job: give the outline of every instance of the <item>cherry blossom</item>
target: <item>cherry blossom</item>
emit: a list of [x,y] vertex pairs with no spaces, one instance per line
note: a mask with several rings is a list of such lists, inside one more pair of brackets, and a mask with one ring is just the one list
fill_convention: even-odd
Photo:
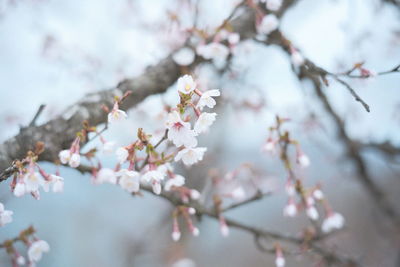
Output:
[[265,152],[274,152],[275,150],[276,141],[275,143],[272,139],[273,138],[268,138],[268,139],[264,145],[263,144],[262,151]]
[[80,164],[80,155],[77,153],[73,153],[70,158],[69,163],[70,167],[75,168],[77,168]]
[[178,147],[183,145],[186,147],[194,147],[197,145],[197,141],[195,137],[197,133],[189,128],[191,128],[190,123],[184,122],[180,117],[179,113],[176,111],[172,111],[168,116],[167,123],[166,121],[166,126],[168,130],[168,139],[172,141],[174,145]]
[[294,196],[296,192],[295,186],[294,185],[290,179],[288,179],[285,185],[285,190],[289,197],[290,196]]
[[220,229],[222,236],[226,237],[229,236],[229,228],[225,222],[221,224],[220,225]]
[[229,49],[224,45],[220,43],[216,42],[212,42],[206,45],[201,45],[197,47],[197,53],[206,59],[212,59],[214,63],[218,63],[223,61],[226,59],[229,54]]
[[18,182],[17,183],[13,191],[13,193],[16,197],[20,197],[24,195],[26,192],[26,186],[25,184],[22,180]]
[[9,210],[5,210],[4,206],[1,202],[0,205],[0,226],[4,226],[4,225],[12,222],[12,218],[13,212]]
[[215,97],[220,96],[220,93],[219,89],[213,89],[202,93],[202,94],[196,106],[197,108],[202,109],[206,106],[210,108],[212,108],[216,105],[216,101],[212,98]]
[[310,164],[310,160],[307,155],[303,154],[305,153],[300,152],[297,157],[297,162],[300,166],[304,168],[309,166]]
[[45,192],[49,192],[50,188],[51,185],[54,193],[56,193],[63,192],[64,184],[64,179],[58,175],[52,174],[50,175],[49,175],[47,179],[45,179],[42,185],[43,189]]
[[22,255],[18,255],[16,258],[16,263],[21,266],[25,265],[26,264],[26,260],[25,259]]
[[183,66],[187,66],[193,63],[193,62],[195,58],[195,53],[191,48],[187,47],[183,47],[177,51],[172,55],[173,60],[179,65]]
[[190,198],[194,200],[198,200],[201,196],[200,192],[194,189],[191,189],[190,192]]
[[198,134],[202,133],[207,132],[209,128],[213,123],[216,119],[217,114],[215,113],[211,113],[203,112],[199,117],[196,122],[194,126],[194,131]]
[[115,102],[115,103],[112,110],[108,115],[108,123],[113,124],[121,121],[127,118],[127,115],[125,111],[119,109],[119,105],[118,102]]
[[271,14],[264,16],[258,28],[259,33],[264,34],[268,34],[274,31],[278,28],[279,24],[279,20],[278,19],[275,15]]
[[118,161],[120,164],[124,163],[127,159],[129,155],[129,151],[124,147],[119,147],[116,151],[115,153]]
[[324,194],[323,193],[320,189],[317,189],[313,191],[313,197],[317,200],[322,200],[324,198]]
[[59,158],[62,164],[67,164],[69,162],[71,155],[71,153],[69,149],[67,150],[63,150],[59,152]]
[[72,153],[70,149],[66,150],[63,150],[59,152],[59,158],[62,164],[67,164],[67,163],[73,168],[77,168],[80,164],[80,157],[79,153]]
[[42,240],[37,240],[30,245],[28,249],[28,257],[30,262],[38,262],[42,258],[42,254],[45,252],[48,252],[50,249],[49,245],[46,241]]
[[195,262],[191,259],[187,258],[183,258],[176,261],[176,262],[171,265],[171,267],[196,267],[196,266]]
[[181,233],[179,227],[178,221],[176,216],[174,216],[173,221],[173,228],[172,235],[171,233],[172,238],[175,242],[179,240],[181,236]]
[[51,175],[53,181],[53,185],[52,189],[54,193],[56,193],[63,192],[64,188],[64,179],[62,177],[55,175]]
[[285,207],[283,212],[284,216],[289,217],[293,217],[297,215],[297,207],[293,200],[289,200],[288,204]]
[[119,185],[125,190],[131,193],[134,192],[138,192],[140,188],[140,175],[138,172],[126,169],[123,169],[116,173],[117,177],[120,177],[119,181]]
[[277,256],[279,257],[276,257],[275,262],[276,267],[284,267],[285,265],[285,258],[281,256]]
[[284,258],[282,249],[279,243],[277,244],[276,245],[276,249],[275,253],[276,253],[275,263],[276,267],[284,267],[285,265],[285,258]]
[[233,32],[235,33],[230,33],[228,36],[228,41],[230,45],[237,45],[235,44],[239,43],[240,39],[240,37],[239,33],[237,33]]
[[272,11],[277,11],[281,8],[282,4],[282,0],[266,0],[266,8]]
[[177,161],[182,160],[185,165],[190,165],[194,164],[203,159],[203,156],[207,149],[208,148],[202,147],[199,147],[195,148],[186,148],[178,152],[176,156],[175,157],[175,161]]
[[42,186],[44,183],[44,181],[40,174],[36,172],[33,170],[29,170],[27,174],[24,175],[24,179],[23,177],[25,183],[26,189],[27,192],[31,192],[38,191],[41,185]]
[[107,154],[111,154],[114,150],[115,144],[117,144],[113,141],[107,141],[103,143],[102,149],[103,153]]
[[184,185],[185,183],[185,178],[183,176],[179,175],[175,175],[174,177],[167,180],[164,186],[164,190],[166,191],[170,191],[172,187],[179,187]]
[[322,224],[322,230],[324,233],[328,233],[336,229],[341,229],[344,225],[344,221],[345,223],[344,217],[339,213],[330,213],[324,220]]
[[116,174],[113,169],[107,168],[102,168],[102,170],[101,168],[97,174],[96,181],[96,182],[100,184],[107,182],[107,183],[116,184],[117,179]]
[[165,176],[165,174],[157,170],[151,170],[147,172],[142,176],[142,181],[143,181],[152,185],[153,192],[158,195],[161,193],[161,181],[164,180]]
[[188,94],[195,90],[197,85],[196,84],[191,75],[185,75],[181,77],[180,77],[177,82],[177,90],[182,93],[187,94]]
[[318,220],[319,216],[317,209],[316,210],[315,206],[308,206],[306,210],[307,215],[310,219],[314,220]]

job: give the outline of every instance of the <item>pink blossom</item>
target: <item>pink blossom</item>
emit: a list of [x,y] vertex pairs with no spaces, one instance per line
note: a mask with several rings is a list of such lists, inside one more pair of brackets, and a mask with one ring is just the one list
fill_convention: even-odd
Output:
[[177,147],[184,145],[186,147],[193,147],[197,145],[196,132],[190,129],[191,128],[190,123],[184,122],[180,117],[179,113],[176,111],[172,111],[168,116],[167,123],[166,121],[166,126],[168,130],[168,139],[172,141]]

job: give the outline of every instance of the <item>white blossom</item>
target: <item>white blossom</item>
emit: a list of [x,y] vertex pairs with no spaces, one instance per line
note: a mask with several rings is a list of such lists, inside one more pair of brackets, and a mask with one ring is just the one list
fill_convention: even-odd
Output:
[[229,49],[224,45],[220,43],[214,42],[213,42],[206,45],[201,45],[197,47],[197,53],[206,59],[211,59],[215,63],[224,62],[229,54]]
[[275,262],[276,267],[284,267],[285,265],[285,258],[281,256],[277,256],[279,257],[276,257]]
[[281,8],[282,2],[282,0],[266,0],[266,8],[269,10],[273,11],[277,11]]
[[229,227],[224,223],[225,224],[221,224],[220,229],[222,236],[225,237],[229,236]]
[[167,180],[164,186],[165,191],[170,191],[173,186],[178,187],[183,186],[185,183],[185,178],[183,176],[179,175],[175,175],[174,177]]
[[176,242],[177,240],[178,242],[181,236],[181,232],[177,231],[173,231],[171,237],[172,235],[172,239]]
[[196,209],[192,207],[190,207],[188,208],[188,212],[191,216],[192,215],[196,214]]
[[173,112],[169,113],[168,118],[166,124],[167,129],[168,127],[168,139],[172,141],[174,145],[178,147],[183,145],[186,147],[195,147],[197,144],[197,139],[195,138],[196,134],[195,131],[191,130],[190,127],[190,123],[184,122],[180,117],[179,113],[176,111],[171,111]]
[[268,34],[274,31],[278,28],[279,24],[279,20],[278,19],[275,15],[271,14],[264,16],[258,28],[258,31],[263,34]]
[[102,148],[103,153],[107,154],[111,154],[114,150],[115,144],[117,144],[113,141],[106,141],[108,142],[104,142]]
[[190,93],[196,89],[196,84],[191,75],[185,75],[181,77],[180,77],[177,82],[177,90],[185,94],[189,94]]
[[285,188],[285,190],[289,197],[290,196],[294,196],[296,192],[295,186],[293,184],[289,179],[286,183]]
[[319,217],[319,215],[317,209],[313,206],[309,206],[308,208],[307,206],[306,212],[308,217],[313,220],[317,220]]
[[190,198],[194,200],[198,200],[200,197],[201,196],[200,192],[194,189],[191,189],[190,192]]
[[173,60],[179,65],[183,66],[187,66],[193,63],[193,62],[195,58],[195,54],[193,50],[191,48],[187,47],[183,47],[177,51],[172,55]]
[[203,93],[202,94],[196,106],[197,108],[202,109],[206,106],[210,108],[212,108],[216,105],[216,101],[212,98],[215,97],[220,96],[220,92],[219,89],[211,89],[213,90],[209,90]]
[[202,113],[201,113],[194,126],[194,131],[198,134],[202,133],[207,132],[209,128],[213,123],[216,119],[217,114],[215,113],[210,113],[204,112]]
[[24,179],[23,177],[25,183],[26,189],[27,192],[31,192],[38,191],[39,187],[43,185],[44,183],[44,181],[42,177],[41,177],[39,173],[32,171],[30,171],[24,175]]
[[186,148],[178,152],[176,156],[175,157],[175,161],[177,161],[182,160],[185,165],[191,165],[198,162],[202,160],[205,152],[208,149],[204,147],[197,147],[195,148]]
[[298,156],[297,161],[300,166],[304,168],[309,166],[310,165],[310,161],[307,155],[306,155],[302,153]]
[[324,194],[323,193],[320,189],[317,189],[313,191],[313,197],[318,200],[322,200],[324,198]]
[[276,143],[271,139],[268,139],[266,143],[263,145],[262,150],[264,152],[273,152],[275,151],[275,147]]
[[168,174],[166,173],[171,172],[172,174],[173,170],[174,170],[172,165],[168,162],[166,163],[165,163],[161,165],[160,164],[157,168],[157,170],[165,174]]
[[26,187],[25,183],[21,181],[22,182],[17,182],[17,183],[13,191],[13,192],[16,197],[20,197],[24,195],[26,192]]
[[107,182],[107,183],[116,184],[117,176],[116,178],[116,174],[113,169],[107,168],[101,168],[97,174],[97,182],[100,184]]
[[240,40],[240,36],[239,34],[234,32],[235,33],[230,33],[228,36],[228,40],[229,44],[233,45],[237,44]]
[[64,179],[61,177],[53,174],[49,176],[52,182],[52,189],[54,193],[59,193],[63,192],[64,188]]
[[187,258],[183,258],[176,261],[176,262],[171,265],[171,267],[196,267],[196,266],[195,262],[191,259]]
[[29,246],[28,251],[28,255],[29,261],[34,262],[38,262],[42,258],[42,254],[45,252],[48,252],[50,249],[49,245],[46,241],[42,240],[39,240],[34,242]]
[[22,255],[18,255],[16,259],[16,263],[21,266],[25,265],[26,264],[26,260],[25,259]]
[[154,181],[152,184],[152,188],[154,193],[157,195],[159,195],[161,193],[162,189],[161,184],[160,182]]
[[13,212],[9,210],[5,210],[4,206],[1,202],[0,205],[0,226],[4,226],[4,225],[12,222],[12,218]]
[[129,153],[127,149],[123,147],[119,147],[116,151],[116,156],[119,163],[122,164],[126,161],[129,155]]
[[71,166],[69,167],[75,168],[79,166],[80,164],[80,157],[79,153],[72,153],[71,150],[63,150],[59,152],[59,158],[62,164],[67,164],[67,163]]
[[199,229],[196,227],[194,227],[192,231],[193,236],[198,236],[200,233]]
[[243,200],[246,196],[246,194],[242,186],[239,186],[235,188],[231,193],[232,198],[236,199],[237,200]]
[[67,150],[63,150],[59,152],[59,158],[62,164],[67,164],[69,162],[71,155],[71,153],[69,149]]
[[322,230],[324,233],[328,233],[336,229],[341,229],[344,225],[344,221],[345,223],[344,217],[339,213],[335,213],[328,215],[325,219],[322,224]]
[[79,153],[73,153],[70,158],[69,163],[70,167],[75,168],[77,168],[80,164],[80,157]]
[[285,207],[283,212],[284,216],[289,217],[293,217],[297,215],[297,205],[296,207],[295,203],[289,202]]
[[113,108],[113,109],[108,115],[108,123],[112,124],[115,123],[119,122],[127,118],[127,113],[124,111],[117,108]]
[[140,175],[138,172],[129,170],[127,169],[123,169],[118,172],[117,171],[117,176],[120,177],[119,181],[119,185],[125,190],[131,193],[134,192],[138,192],[140,188]]
[[165,174],[157,170],[153,170],[146,172],[142,177],[142,179],[143,181],[152,185],[153,192],[158,195],[159,194],[161,193],[161,181],[164,179],[165,175]]

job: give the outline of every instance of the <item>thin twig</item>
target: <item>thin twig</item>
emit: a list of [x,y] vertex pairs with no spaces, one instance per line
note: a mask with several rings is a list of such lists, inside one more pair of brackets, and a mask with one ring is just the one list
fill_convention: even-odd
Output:
[[41,104],[38,109],[35,115],[32,120],[29,124],[29,127],[34,126],[35,126],[37,120],[43,111],[46,106],[47,105]]

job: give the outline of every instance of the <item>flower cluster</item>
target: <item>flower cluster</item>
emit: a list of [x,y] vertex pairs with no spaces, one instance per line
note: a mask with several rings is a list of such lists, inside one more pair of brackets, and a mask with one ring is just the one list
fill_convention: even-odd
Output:
[[39,199],[40,197],[39,189],[42,188],[45,192],[49,192],[51,188],[54,193],[58,193],[63,192],[64,184],[64,180],[60,175],[59,177],[58,171],[54,174],[49,174],[44,171],[38,164],[31,160],[28,167],[23,169],[15,176],[11,186],[13,192],[16,197],[20,197],[25,194],[30,193],[34,198]]
[[[175,173],[171,164],[172,160],[181,161],[186,165],[190,166],[202,160],[207,148],[198,146],[197,136],[206,133],[214,122],[217,114],[202,111],[206,108],[213,108],[216,104],[214,97],[220,96],[220,91],[216,89],[201,92],[191,75],[185,75],[177,80],[177,91],[180,97],[180,102],[175,108],[169,108],[164,126],[165,136],[156,144],[152,144],[150,135],[146,134],[142,128],[138,129],[137,140],[125,146],[115,148],[116,141],[108,141],[94,128],[87,125],[74,141],[69,149],[60,152],[60,161],[73,167],[80,166],[75,160],[71,163],[73,157],[79,158],[80,163],[80,155],[84,156],[93,164],[93,159],[98,149],[93,149],[84,154],[80,154],[79,145],[81,138],[86,136],[88,132],[95,132],[100,139],[102,144],[101,150],[107,154],[114,153],[118,164],[113,168],[103,167],[100,161],[97,166],[92,165],[92,182],[97,185],[106,183],[118,185],[129,193],[137,194],[142,186],[149,186],[156,195],[161,194],[162,190],[177,192],[184,203],[188,203],[190,199],[195,200],[200,197],[200,193],[196,190],[185,187],[185,177]],[[125,96],[121,100],[117,98],[112,109],[104,108],[108,112],[108,118],[110,126],[121,120],[126,118],[126,113],[118,108]],[[175,148],[160,153],[156,151],[158,145],[166,140],[170,140]],[[147,153],[145,157],[141,156],[143,152]]]
[[27,156],[23,160],[15,162],[16,171],[15,171],[11,185],[10,183],[11,190],[16,197],[20,197],[26,194],[31,194],[35,199],[39,199],[40,197],[39,189],[42,188],[45,192],[49,192],[51,188],[53,192],[57,193],[63,191],[64,183],[64,179],[60,177],[58,171],[54,174],[48,174],[41,168],[37,162],[39,155],[43,152],[44,148],[44,144],[39,142],[36,145],[35,151],[28,151]]
[[[49,244],[45,241],[40,239],[35,236],[35,229],[31,226],[24,230],[15,238],[9,240],[5,240],[1,245],[11,257],[12,266],[21,266],[26,265],[34,267],[41,259],[44,253],[49,252],[50,248]],[[15,242],[22,242],[26,246],[27,250],[27,257],[25,257],[19,252],[15,246]]]
[[[185,75],[177,80],[177,89],[180,94],[181,100],[180,104],[168,114],[168,118],[166,122],[166,127],[168,130],[168,140],[172,141],[174,145],[181,150],[175,155],[175,161],[181,161],[186,165],[192,165],[203,159],[203,156],[207,149],[204,147],[197,147],[197,140],[196,138],[199,134],[207,132],[209,128],[215,121],[217,114],[215,113],[202,112],[204,107],[212,108],[215,106],[216,102],[213,97],[219,96],[220,92],[216,89],[203,92],[197,89],[196,81],[189,75]],[[192,108],[197,118],[192,129],[190,121],[190,116],[188,116],[184,119],[182,119],[182,115],[184,115],[186,110],[191,107]],[[192,99],[195,94],[199,96],[196,104]]]
[[61,163],[64,164],[69,164],[69,166],[73,168],[77,168],[80,164],[81,157],[79,152],[80,150],[80,139],[78,136],[73,142],[71,145],[70,149],[60,151],[59,154],[59,158]]
[[[288,151],[288,146],[294,146],[296,149],[296,163],[302,168],[307,168],[310,164],[310,160],[306,154],[302,151],[298,141],[291,139],[287,131],[283,132],[281,125],[289,120],[276,117],[276,126],[269,128],[269,135],[265,143],[262,147],[262,151],[273,152],[278,149],[280,150],[280,157],[288,173],[288,178],[286,182],[285,189],[288,196],[288,200],[286,205],[283,210],[283,215],[289,217],[294,217],[298,214],[300,210],[304,210],[307,216],[313,221],[317,221],[320,216],[317,207],[317,203],[321,203],[325,210],[326,216],[321,227],[322,231],[327,233],[333,230],[343,228],[344,220],[343,216],[338,213],[333,212],[324,196],[320,184],[310,189],[305,188],[302,180],[296,177]],[[301,202],[296,203],[296,194]]]
[[196,214],[196,210],[194,208],[190,207],[183,206],[179,206],[174,209],[172,217],[173,217],[173,228],[171,236],[174,241],[179,241],[181,234],[180,228],[178,220],[181,215],[186,224],[189,230],[192,234],[194,236],[198,236],[200,232],[198,228],[194,226],[193,222],[190,216]]
[[0,227],[12,222],[12,218],[13,212],[9,210],[5,210],[4,204],[0,203]]

